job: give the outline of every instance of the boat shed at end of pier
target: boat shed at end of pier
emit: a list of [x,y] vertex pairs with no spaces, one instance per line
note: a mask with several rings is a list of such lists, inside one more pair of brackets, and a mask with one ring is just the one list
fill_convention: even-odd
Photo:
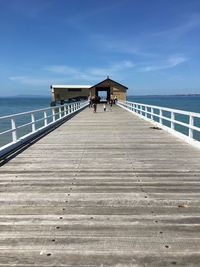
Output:
[[87,99],[89,97],[99,96],[100,92],[102,92],[102,91],[106,93],[106,98],[108,101],[113,98],[117,97],[118,100],[122,100],[122,101],[126,100],[127,93],[128,87],[125,86],[107,77],[108,78],[92,86],[90,85],[51,85],[52,101],[62,101],[81,98],[83,99]]

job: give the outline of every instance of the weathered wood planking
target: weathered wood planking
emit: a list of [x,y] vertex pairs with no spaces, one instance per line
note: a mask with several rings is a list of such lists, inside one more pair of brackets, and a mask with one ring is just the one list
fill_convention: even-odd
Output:
[[60,127],[42,139],[2,167],[0,173],[0,266],[142,266],[200,266],[200,150],[196,149],[163,131],[151,129],[149,123],[117,107],[105,112],[100,105],[96,115],[88,108]]

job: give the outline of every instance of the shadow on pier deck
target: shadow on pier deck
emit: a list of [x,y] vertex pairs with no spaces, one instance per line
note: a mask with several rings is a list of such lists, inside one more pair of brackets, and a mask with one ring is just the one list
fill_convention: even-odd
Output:
[[200,260],[200,150],[194,148],[162,130],[156,130],[149,127],[153,125],[115,106],[112,111],[104,112],[100,105],[96,115],[88,108],[43,138],[3,166],[0,172],[0,202],[0,266],[132,266],[199,266]]

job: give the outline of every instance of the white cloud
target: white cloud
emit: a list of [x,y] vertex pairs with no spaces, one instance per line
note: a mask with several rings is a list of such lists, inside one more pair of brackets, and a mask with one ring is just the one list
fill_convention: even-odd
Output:
[[[108,14],[108,16],[110,11],[112,11],[112,13],[115,9],[120,7],[126,5],[126,2],[130,0],[122,0],[124,1],[118,0],[120,1],[114,0],[116,1],[111,1],[110,5],[108,2],[107,4],[102,6],[101,4],[99,5],[96,3],[95,7],[92,8],[92,5],[88,11],[88,9],[86,10],[82,9],[80,13],[76,12],[76,14],[72,14],[74,15],[66,19],[69,25],[75,28],[82,29],[82,26],[85,21],[89,21],[93,19],[95,16],[95,18],[98,16]],[[101,3],[100,1],[99,3]]]
[[53,65],[45,67],[45,70],[56,74],[60,74],[65,75],[71,79],[72,79],[95,80],[100,78],[98,77],[105,77],[108,75],[112,75],[117,74],[124,70],[125,69],[130,69],[135,67],[135,65],[133,62],[126,60],[120,62],[114,63],[107,67],[104,67],[100,68],[96,67],[88,68],[84,70],[82,70],[78,68],[71,67],[67,65]]
[[117,63],[113,64],[110,66],[106,68],[92,68],[88,70],[88,74],[92,76],[94,75],[99,76],[115,75],[116,74],[119,72],[123,71],[125,69],[130,69],[135,67],[135,64],[133,62],[129,61],[124,61]]
[[[110,66],[103,68],[98,68],[94,67],[92,68],[88,68],[84,70],[66,65],[52,65],[44,67],[42,71],[48,72],[47,77],[41,78],[29,76],[13,76],[8,78],[12,81],[15,81],[25,85],[40,86],[49,86],[50,84],[61,83],[65,84],[68,83],[75,83],[83,81],[84,82],[96,82],[101,79],[106,79],[107,75],[112,76],[114,75],[118,77],[122,76],[123,71],[134,68],[135,64],[130,61],[127,60],[119,62],[110,65]],[[48,73],[53,73],[53,77]]]
[[75,68],[65,65],[51,65],[46,67],[43,69],[57,74],[63,74],[65,75],[68,74],[66,75],[70,74],[74,75],[75,74],[79,74],[79,70]]
[[122,35],[121,38],[116,38],[109,35],[98,34],[94,34],[90,36],[90,37],[94,44],[98,46],[100,50],[108,51],[112,53],[123,54],[128,54],[132,56],[148,57],[157,56],[151,52],[147,52],[147,49],[141,48],[144,46],[143,41],[144,36],[137,36],[137,38],[133,37],[125,38]]
[[64,82],[64,80],[63,79],[55,78],[56,79],[52,78],[41,78],[26,76],[13,76],[9,77],[9,80],[17,82],[21,83],[19,84],[34,86],[48,86],[53,83],[58,82]]
[[147,72],[160,70],[173,68],[187,61],[188,59],[186,57],[180,56],[174,55],[176,56],[171,56],[164,62],[157,64],[153,64],[152,66],[152,64],[141,68],[140,70],[144,72]]
[[188,60],[187,58],[180,56],[172,56],[168,58],[169,65],[170,67],[174,67],[178,65],[183,63],[184,62]]
[[149,36],[151,36],[168,39],[173,39],[171,38],[177,39],[187,34],[200,26],[200,19],[199,14],[192,14],[189,19],[185,22],[181,24],[170,28],[165,30],[152,33],[149,34]]

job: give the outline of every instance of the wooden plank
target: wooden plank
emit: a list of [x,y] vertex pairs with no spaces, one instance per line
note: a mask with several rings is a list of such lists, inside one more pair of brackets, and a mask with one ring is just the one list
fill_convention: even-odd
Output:
[[200,258],[200,151],[163,131],[150,129],[151,124],[117,107],[104,112],[100,104],[95,115],[90,108],[83,111],[0,168],[0,266],[141,266],[199,266]]

